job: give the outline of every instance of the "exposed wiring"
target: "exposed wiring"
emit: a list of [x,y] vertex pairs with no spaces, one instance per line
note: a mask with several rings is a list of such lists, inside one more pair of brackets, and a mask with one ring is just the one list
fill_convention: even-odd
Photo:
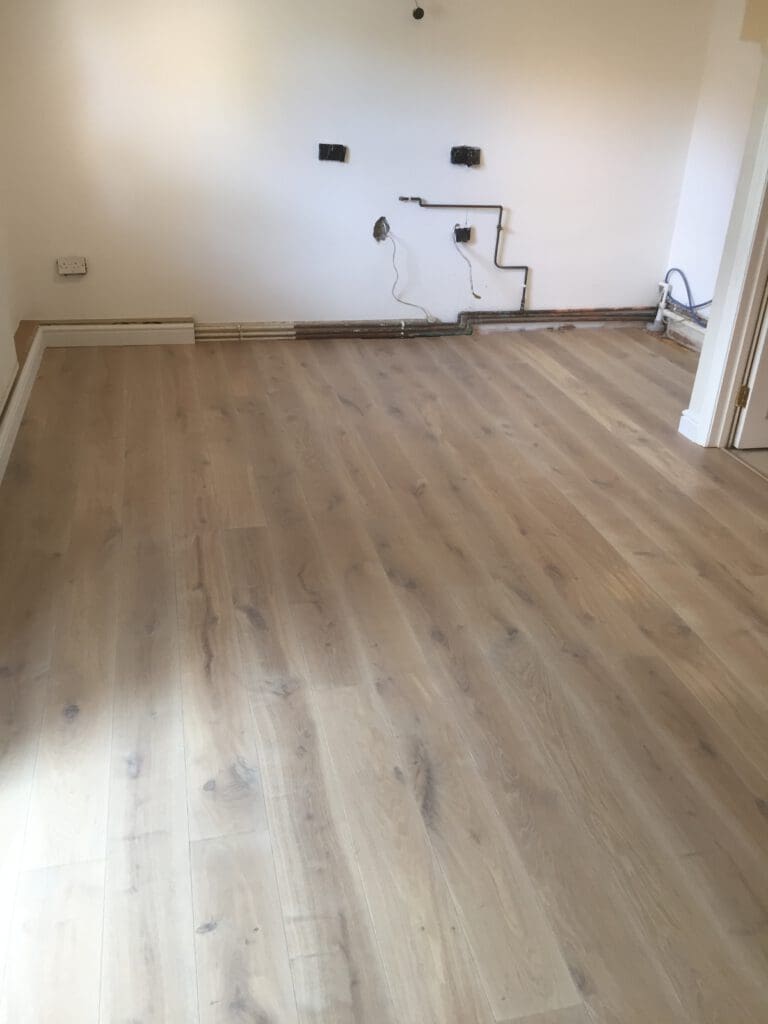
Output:
[[408,307],[420,310],[424,315],[428,322],[436,322],[436,318],[431,315],[429,311],[419,304],[410,302],[401,298],[397,293],[397,290],[400,279],[400,275],[397,263],[397,245],[394,234],[390,230],[388,237],[392,244],[393,249],[392,254],[392,263],[395,275],[395,279],[392,288],[392,297],[399,303]]
[[461,209],[467,211],[474,210],[493,211],[497,213],[496,241],[494,252],[494,265],[500,270],[521,272],[524,276],[521,300],[519,309],[522,313],[526,309],[531,269],[528,265],[508,265],[501,262],[502,235],[504,230],[504,222],[505,208],[498,204],[439,203],[431,203],[418,196],[400,196],[399,201],[406,203],[417,203],[422,209],[453,210]]
[[[670,284],[670,289],[667,304],[670,308],[686,313],[698,324],[705,327],[708,325],[708,318],[702,315],[699,311],[711,306],[714,300],[701,303],[694,303],[692,290],[687,276],[681,268],[673,267],[666,274],[665,283]],[[672,295],[671,277],[678,275],[682,281],[686,292],[687,302],[682,302],[676,299]]]
[[477,293],[475,289],[473,274],[473,267],[471,262],[456,240],[455,230],[461,226],[456,224],[451,236],[456,251],[468,266],[469,274],[470,289],[473,296],[476,300],[481,300],[482,296]]

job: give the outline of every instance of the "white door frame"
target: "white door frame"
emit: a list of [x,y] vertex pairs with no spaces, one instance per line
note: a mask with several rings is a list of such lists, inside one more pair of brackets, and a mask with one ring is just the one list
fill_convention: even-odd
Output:
[[705,339],[689,407],[682,415],[679,431],[690,440],[705,447],[728,447],[732,442],[736,420],[738,395],[746,377],[762,310],[768,277],[768,60],[764,57],[751,129],[724,251],[710,323]]

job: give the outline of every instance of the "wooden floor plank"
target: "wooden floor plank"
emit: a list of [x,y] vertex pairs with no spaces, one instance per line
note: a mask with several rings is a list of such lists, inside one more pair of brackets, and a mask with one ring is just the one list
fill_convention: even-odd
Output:
[[557,1011],[550,1013],[540,1014],[530,1017],[518,1018],[498,1024],[593,1024],[595,1018],[590,1016],[585,1007],[575,1007],[564,1010]]
[[11,948],[5,982],[0,999],[0,1020],[22,1024],[93,1024],[99,1023],[99,969],[102,934],[104,864],[102,860],[22,872],[12,926],[14,941]]
[[192,847],[192,873],[201,1024],[236,1024],[241,1021],[275,1021],[296,1024],[297,1016],[279,898],[277,892],[269,833],[265,830],[258,833],[240,834],[193,842]]
[[164,353],[150,348],[127,368],[126,458],[123,503],[123,544],[119,566],[118,616],[107,854],[101,1013],[102,1022],[161,1019],[198,1021],[197,988],[193,939],[183,725],[177,637],[176,599],[160,368]]
[[186,838],[170,831],[155,831],[110,840],[107,850],[104,919],[104,943],[101,977],[101,1024],[125,1021],[198,1021],[198,994],[193,938],[193,924],[188,843]]
[[187,837],[188,831],[174,560],[160,370],[163,353],[152,349],[128,371],[125,482],[123,508],[123,547],[119,568],[118,624],[109,830],[111,838],[132,838],[161,831]]
[[237,638],[237,629],[229,597],[223,549],[218,534],[198,534],[176,552],[179,617],[179,642],[191,839],[196,840],[241,832],[250,833],[264,824],[264,804],[257,749],[251,723],[247,693]]
[[317,732],[316,716],[302,687],[292,689],[290,683],[282,694],[273,688],[254,711],[269,782],[267,798],[285,926],[300,1020],[309,1024],[355,1024],[359,1022],[394,1022],[398,1019],[392,1005],[358,866],[346,840],[346,827],[330,791],[328,755]]
[[122,540],[122,510],[125,422],[124,358],[119,348],[108,353],[82,350],[72,357],[81,367],[86,415],[82,451],[76,462],[77,488],[69,541],[63,560],[64,582],[59,598],[55,640],[47,684],[46,702],[26,832],[24,860],[28,869],[104,858],[107,833],[108,789],[117,624],[117,582]]
[[212,473],[217,522],[225,529],[264,525],[264,517],[260,506],[253,468],[245,458],[245,445],[241,420],[237,415],[235,402],[229,384],[221,351],[217,346],[205,346],[196,362],[195,380],[201,404],[201,423],[204,443]]
[[77,486],[76,459],[84,428],[84,404],[73,413],[61,389],[60,376],[69,379],[67,355],[62,350],[47,352],[31,396],[5,478],[0,533],[0,580],[13,600],[6,600],[0,622],[0,905],[8,909],[0,920],[0,978],[5,964],[18,871],[22,865],[25,831],[44,708],[59,599],[64,582],[62,556],[69,538]]
[[361,870],[399,1020],[434,1022],[492,1022],[493,1016],[441,871],[425,835],[423,822],[405,784],[405,769],[393,748],[391,738],[372,705],[370,696],[357,687],[314,692],[313,699],[333,762],[335,778],[347,815],[353,848]]
[[269,784],[266,795],[299,1019],[308,1024],[354,1024],[358,1022],[398,1021],[391,1001],[358,866],[346,838],[346,826],[331,793],[328,756],[318,733],[315,712],[308,703],[305,689],[288,684],[282,692],[271,688],[261,704],[254,709]]
[[187,542],[199,532],[205,532],[218,527],[215,487],[212,469],[206,452],[201,402],[197,389],[195,355],[187,346],[174,346],[163,349],[161,362],[163,414],[167,455],[166,466],[171,505],[171,524],[174,538]]
[[181,675],[190,837],[194,840],[256,830],[264,824],[263,795],[234,618],[230,603],[221,532],[227,521],[216,499],[216,491],[205,431],[212,414],[200,397],[195,354],[165,352],[164,419],[170,499],[178,626],[179,667]]

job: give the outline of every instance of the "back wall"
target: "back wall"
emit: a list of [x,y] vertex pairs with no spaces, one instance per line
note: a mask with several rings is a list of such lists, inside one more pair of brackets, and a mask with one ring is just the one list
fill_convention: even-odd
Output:
[[[414,315],[392,300],[391,250],[371,238],[374,219],[386,214],[399,240],[403,295],[452,320],[460,309],[515,308],[520,300],[520,276],[492,268],[495,220],[491,214],[470,215],[477,234],[468,248],[482,302],[470,295],[467,270],[451,243],[452,225],[465,216],[403,207],[397,195],[423,195],[427,200],[502,203],[509,209],[503,260],[533,266],[530,307],[654,304],[669,250],[706,55],[710,4],[699,0],[433,0],[423,21],[413,21],[410,0],[117,0],[31,0],[3,7],[1,85],[11,100],[3,135],[9,142],[12,203],[9,226],[19,317],[132,317],[192,315],[205,322],[397,317]],[[85,279],[57,279],[54,259],[69,254],[86,255],[90,270]],[[483,166],[477,169],[451,167],[448,152],[456,143],[483,147]],[[316,152],[321,140],[350,146],[349,164],[320,164]]]

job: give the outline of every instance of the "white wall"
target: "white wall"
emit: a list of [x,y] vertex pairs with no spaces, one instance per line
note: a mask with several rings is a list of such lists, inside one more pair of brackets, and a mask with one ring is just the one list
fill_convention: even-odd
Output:
[[[761,63],[761,50],[758,44],[741,41],[745,5],[743,0],[716,0],[713,11],[708,52],[702,87],[691,140],[676,226],[668,265],[681,267],[689,278],[696,301],[703,302],[713,297],[751,121]],[[675,296],[684,300],[684,294],[679,282],[675,282]]]
[[[446,318],[465,308],[511,308],[519,303],[519,277],[492,269],[493,217],[471,217],[480,230],[473,252],[483,303],[469,297],[465,268],[449,242],[454,216],[402,207],[395,199],[402,192],[437,201],[503,202],[511,211],[504,258],[534,266],[530,304],[537,307],[651,304],[668,257],[706,50],[710,3],[696,0],[426,0],[427,18],[414,23],[410,0],[27,0],[7,8],[14,158],[12,239],[24,317],[192,315],[207,321],[392,317],[409,314],[392,301],[390,253],[370,238],[374,219],[385,213],[402,241],[406,294]],[[59,254],[84,254],[92,268],[86,280],[57,280],[53,262]],[[450,167],[451,144],[482,145],[486,164],[477,171]],[[315,149],[320,141],[346,143],[352,151],[348,166],[318,164]]]

